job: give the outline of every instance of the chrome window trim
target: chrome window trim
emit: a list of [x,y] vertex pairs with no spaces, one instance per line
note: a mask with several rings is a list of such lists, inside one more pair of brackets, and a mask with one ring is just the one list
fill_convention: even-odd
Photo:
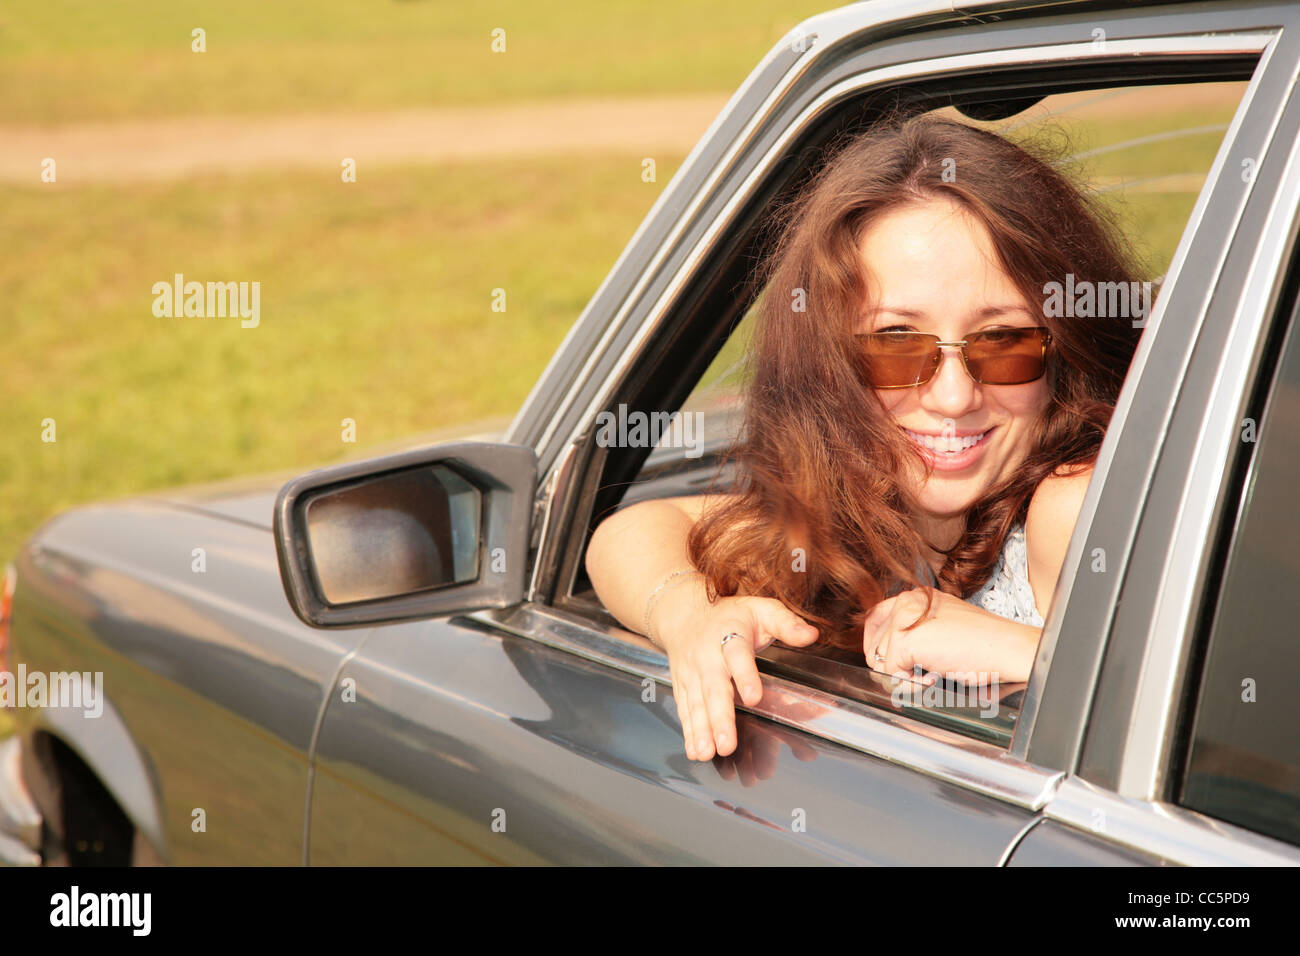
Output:
[[[1150,631],[1153,636],[1146,645],[1136,700],[1116,780],[1119,794],[1151,799],[1163,790],[1180,706],[1190,643],[1195,636],[1194,613],[1202,598],[1208,565],[1213,558],[1213,531],[1218,523],[1231,453],[1240,437],[1240,403],[1251,383],[1251,360],[1262,329],[1272,324],[1275,304],[1287,263],[1283,257],[1300,221],[1300,142],[1293,142],[1276,192],[1256,244],[1216,370],[1214,387],[1207,402],[1201,433],[1183,488],[1178,521],[1158,586]],[[1221,436],[1221,441],[1211,442],[1207,436]]]
[[[756,133],[774,112],[776,105],[830,46],[861,32],[946,14],[958,19],[968,19],[980,8],[1005,8],[1007,0],[972,0],[958,9],[955,0],[876,0],[870,13],[873,18],[864,24],[860,18],[866,12],[865,5],[853,4],[806,19],[772,47],[720,111],[651,208],[590,300],[593,304],[620,269],[660,211],[672,203],[709,142],[773,62],[783,55],[799,33],[811,42],[773,88],[677,218],[675,228],[670,231],[612,317],[598,343],[573,379],[575,383],[586,382],[597,359],[605,353],[609,342],[681,236],[740,154],[747,150]],[[589,311],[590,304],[570,328],[508,429],[506,441],[512,441],[537,392]],[[538,453],[552,442],[556,425],[572,403],[576,389],[571,389],[552,416],[536,446]],[[886,7],[892,8],[887,15],[876,12]]]
[[551,566],[545,558],[553,561],[557,556],[547,549],[547,544],[554,536],[549,532],[557,518],[555,511],[556,504],[567,499],[574,476],[576,458],[579,447],[577,443],[571,443],[562,455],[556,468],[552,471],[544,488],[540,505],[542,515],[537,540],[538,544],[525,599],[530,602],[537,600],[539,591],[548,588],[551,582]]
[[[739,705],[740,709],[998,800],[1035,812],[1047,805],[1065,774],[1012,760],[1003,749],[779,678],[763,674],[764,696],[756,706]],[[542,605],[524,604],[510,608],[486,610],[467,615],[497,629],[671,687],[671,679],[665,654],[641,636],[621,628],[605,626],[577,614]],[[808,717],[809,706],[820,708],[820,712]]]
[[[1016,734],[1009,752],[1019,759],[1025,759],[1050,665],[1078,570],[1083,563],[1091,528],[1116,448],[1165,313],[1169,297],[1161,295],[1144,323],[1144,332],[1114,410],[1094,468],[1062,566],[1057,587],[1044,622],[1044,629],[1026,691]],[[1239,34],[1244,42],[1242,52],[1256,52],[1260,58],[1207,175],[1166,273],[1163,285],[1172,289],[1181,274],[1190,249],[1198,235],[1210,197],[1226,163],[1242,123],[1254,99],[1276,44],[1278,31]],[[1226,224],[1230,234],[1237,232],[1253,183],[1243,193],[1232,221]],[[1226,242],[1216,264],[1216,274],[1222,270],[1227,253]],[[1205,319],[1203,310],[1197,323]]]
[[[790,140],[836,102],[870,87],[888,85],[932,75],[974,71],[993,66],[1027,67],[1041,62],[1130,60],[1136,56],[1185,56],[1190,54],[1259,55],[1268,49],[1277,31],[1250,31],[1238,33],[1200,34],[1108,40],[1103,51],[1095,48],[1091,40],[954,55],[891,65],[852,76],[825,90],[798,114],[732,193],[718,216],[701,236],[653,306],[597,394],[566,439],[567,446],[578,442],[585,427],[608,402],[639,357],[646,343],[664,321],[672,303],[691,280],[707,250],[715,244],[720,233],[731,225],[737,209],[749,199],[758,180],[784,152]],[[747,143],[755,127],[752,123],[683,215],[671,241],[667,241],[604,333],[574,382],[582,382],[617,331],[632,302],[704,200],[716,186],[723,169],[731,165],[741,147]],[[1015,759],[1024,760],[1041,690],[1065,602],[1053,601],[1025,699],[1009,755]],[[1094,509],[1110,458],[1100,459],[1084,505]],[[562,546],[553,530],[540,542],[539,553]],[[1072,552],[1076,566],[1084,544],[1073,540],[1065,562],[1068,568]],[[1122,423],[1127,404],[1117,408],[1111,427]],[[1144,361],[1151,346],[1144,344],[1134,362]],[[1203,190],[1193,214],[1203,210],[1207,189]],[[1253,72],[1252,85],[1262,76],[1262,59]],[[1244,96],[1233,123],[1238,122],[1247,100]],[[1149,321],[1157,321],[1163,310],[1157,305]],[[1188,230],[1177,252],[1185,254]],[[1221,162],[1225,146],[1215,160]],[[557,410],[554,422],[564,413]]]
[[1195,866],[1300,866],[1300,849],[1242,828],[1172,804],[1121,796],[1073,776],[1062,782],[1044,811],[1043,817],[1062,823],[1106,841],[1182,865]]

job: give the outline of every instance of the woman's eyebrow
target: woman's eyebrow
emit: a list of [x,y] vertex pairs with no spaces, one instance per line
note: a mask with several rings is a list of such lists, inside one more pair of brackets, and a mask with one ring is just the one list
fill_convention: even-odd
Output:
[[869,318],[873,317],[878,314],[887,313],[908,318],[917,318],[924,317],[925,312],[918,310],[886,305],[868,309],[863,313],[864,317]]
[[[1018,304],[1006,304],[985,307],[977,311],[972,317],[975,322],[1015,313],[1020,313],[1033,317],[1033,310],[1026,305]],[[869,320],[881,314],[888,314],[910,319],[923,318],[928,314],[923,310],[911,309],[899,306],[883,305],[862,312],[862,318]]]

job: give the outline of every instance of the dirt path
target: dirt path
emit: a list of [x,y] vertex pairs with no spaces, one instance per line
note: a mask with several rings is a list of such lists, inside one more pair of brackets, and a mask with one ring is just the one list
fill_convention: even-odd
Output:
[[436,108],[371,113],[165,119],[76,124],[52,127],[0,126],[0,181],[39,184],[43,159],[55,158],[58,183],[164,180],[217,172],[243,172],[252,169],[314,168],[339,170],[343,157],[355,158],[359,170],[371,165],[518,156],[628,152],[652,157],[658,153],[684,154],[692,148],[727,101],[725,93],[668,97],[585,100],[468,108]]
[[[725,104],[727,94],[695,94],[666,97],[610,98],[362,113],[159,119],[82,123],[59,126],[0,126],[0,182],[39,184],[43,159],[56,159],[58,183],[156,181],[213,173],[296,168],[338,171],[345,156],[355,159],[359,169],[385,164],[564,154],[623,153],[646,156],[689,152]],[[1229,115],[1244,85],[1225,83],[1078,93],[1054,97],[1051,111],[1073,120],[1157,115],[1166,110],[1202,110]],[[1039,119],[1050,110],[1039,105],[1012,121],[1011,126]]]

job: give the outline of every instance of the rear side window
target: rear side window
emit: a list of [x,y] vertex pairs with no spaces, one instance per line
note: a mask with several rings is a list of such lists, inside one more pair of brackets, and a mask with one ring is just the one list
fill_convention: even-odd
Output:
[[1249,417],[1242,422],[1242,439],[1249,457],[1229,539],[1218,602],[1210,627],[1179,799],[1180,805],[1300,846],[1300,697],[1294,690],[1300,666],[1300,514],[1295,502],[1300,482],[1300,360],[1300,335],[1294,314],[1282,346],[1277,373],[1269,389],[1258,421]]

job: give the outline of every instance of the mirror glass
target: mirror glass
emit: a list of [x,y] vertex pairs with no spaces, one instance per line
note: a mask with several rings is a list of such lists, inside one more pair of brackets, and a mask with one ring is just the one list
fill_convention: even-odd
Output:
[[446,465],[437,464],[366,479],[353,484],[325,489],[307,498],[302,505],[310,562],[322,600],[333,605],[390,597],[475,581],[478,576],[481,492]]

